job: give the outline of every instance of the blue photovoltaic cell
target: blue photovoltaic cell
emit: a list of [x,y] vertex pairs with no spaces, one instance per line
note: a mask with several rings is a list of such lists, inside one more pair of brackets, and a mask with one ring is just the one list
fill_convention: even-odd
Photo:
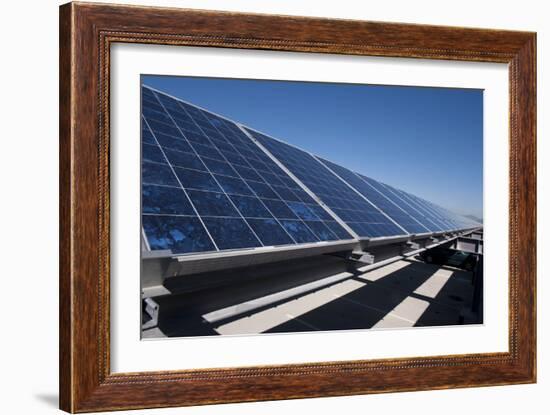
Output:
[[143,213],[156,214],[193,215],[194,215],[194,210],[190,203],[188,198],[182,189],[170,187],[142,184],[142,209]]
[[[351,235],[255,144],[234,123],[146,87],[142,87],[142,136],[143,228],[151,249],[171,249],[175,253],[187,253],[328,241],[353,239]],[[202,235],[200,241],[195,244],[171,234],[170,225],[179,224],[181,234]]]
[[243,219],[239,218],[207,217],[203,217],[204,222],[210,233],[216,242],[219,249],[234,249],[256,247],[262,246],[262,245],[249,226]]
[[[183,152],[183,151],[164,147],[163,150],[166,157],[171,164],[175,167],[179,167],[197,170],[205,172],[209,171],[198,156],[192,153]],[[176,141],[182,141],[181,139]]]
[[332,231],[332,232],[340,238],[344,239],[346,237],[347,233],[336,221],[326,221],[325,223]]
[[[312,156],[306,152],[252,130],[246,130],[272,154],[293,174],[303,183],[325,204],[361,237],[377,237],[403,235],[408,233],[400,228],[347,185]],[[299,216],[300,209],[296,206],[293,210]]]
[[145,162],[145,160],[142,164],[142,184],[152,184],[168,186],[178,186],[178,183],[173,174],[172,171],[168,165],[164,164]]
[[157,163],[165,163],[166,159],[158,146],[156,145],[142,144],[142,161],[145,161]]
[[256,197],[247,196],[229,195],[230,198],[235,206],[241,213],[244,217],[251,218],[272,218],[271,214],[261,200]]
[[252,191],[244,181],[239,178],[230,177],[226,176],[218,175],[214,175],[222,188],[224,192],[230,195],[238,195],[255,196],[254,192]]
[[231,202],[227,195],[222,193],[206,191],[201,191],[189,189],[187,192],[198,212],[201,217],[240,217],[239,213]]
[[196,170],[180,168],[181,167],[175,167],[174,170],[183,187],[187,189],[192,189],[203,190],[222,193],[221,187],[215,179],[209,172],[205,172]]
[[440,214],[437,210],[433,209],[426,201],[411,194],[400,190],[400,191],[404,198],[407,198],[418,205],[432,217],[439,221],[446,230],[453,230],[457,229],[457,225],[454,222],[449,216]]
[[[186,141],[156,132],[156,138],[160,146],[162,146],[168,158],[172,163],[176,163],[178,155],[181,157],[183,156],[178,152],[182,152],[189,155],[190,154],[194,156],[193,151],[191,147]],[[173,162],[172,157],[175,157],[174,161]]]
[[354,172],[348,169],[324,159],[318,159],[352,187],[385,213],[407,232],[412,234],[429,233],[430,229],[420,223],[412,217],[398,205],[374,187],[372,185],[372,178],[368,181]]
[[479,226],[479,224],[439,206],[438,206],[433,203],[418,197],[409,193],[406,193],[411,197],[416,200],[424,204],[424,206],[434,213],[440,219],[444,220],[452,225],[454,230],[461,229],[469,228]]
[[383,184],[387,189],[395,194],[406,204],[407,204],[424,216],[426,220],[432,223],[437,227],[439,231],[444,231],[451,230],[449,224],[442,221],[429,211],[423,206],[416,201],[412,199],[404,192],[400,190],[386,184]]
[[467,218],[461,216],[441,207],[434,204],[428,201],[423,201],[433,210],[437,212],[440,217],[444,217],[448,220],[454,225],[456,229],[463,229],[472,227],[479,226],[479,224]]
[[265,205],[273,215],[275,217],[279,219],[298,219],[298,216],[289,208],[287,204],[280,200],[263,199],[263,202]]
[[210,251],[215,249],[199,219],[195,217],[177,216],[149,215],[143,215],[142,220],[143,228],[147,236],[147,241],[151,250],[169,250],[176,254],[194,252]]
[[471,220],[471,219],[461,216],[444,208],[434,204],[434,203],[424,200],[426,204],[440,215],[440,217],[444,217],[448,219],[454,225],[456,229],[463,229],[475,227],[480,226],[480,224]]
[[155,139],[147,126],[143,125],[142,126],[141,134],[142,140],[142,144],[149,144],[156,145],[156,143]]
[[425,227],[431,232],[435,232],[442,231],[442,227],[429,220],[428,218],[417,209],[416,209],[410,204],[405,201],[395,193],[391,191],[389,187],[380,182],[374,180],[368,177],[363,175],[359,175],[362,179],[368,183],[373,187],[383,194],[395,204],[399,206],[403,210],[410,216],[420,223]]
[[254,231],[263,242],[266,245],[281,245],[292,244],[293,242],[290,236],[280,225],[275,219],[255,219],[249,218],[248,221]]
[[312,232],[308,226],[304,223],[300,221],[296,220],[283,220],[281,222],[289,234],[299,243],[316,242],[319,240]]
[[338,239],[331,231],[323,222],[319,221],[304,221],[310,229],[319,239],[324,240],[333,240]]

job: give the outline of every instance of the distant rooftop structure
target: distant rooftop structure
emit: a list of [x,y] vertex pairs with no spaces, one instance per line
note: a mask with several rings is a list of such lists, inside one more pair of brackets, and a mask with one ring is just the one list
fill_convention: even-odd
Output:
[[478,228],[481,224],[414,195],[360,174],[272,137],[149,87],[142,86],[142,243],[144,253],[158,257],[187,257],[233,253],[241,254],[266,252],[273,254],[290,250],[297,253],[302,249],[326,249],[367,241],[390,241],[400,238],[426,237]]

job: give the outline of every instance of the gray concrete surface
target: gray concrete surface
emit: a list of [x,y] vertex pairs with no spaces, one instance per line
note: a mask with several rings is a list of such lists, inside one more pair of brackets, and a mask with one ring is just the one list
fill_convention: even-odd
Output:
[[[158,299],[161,311],[158,327],[143,332],[143,338],[200,336],[209,335],[233,335],[333,330],[432,326],[460,324],[461,311],[470,308],[473,294],[472,274],[462,270],[423,263],[413,259],[401,260],[374,270],[363,272],[360,267],[356,273],[349,273],[344,263],[339,258],[317,258],[316,264],[304,264],[281,275],[275,275],[235,285]],[[324,286],[313,285],[313,289],[294,296],[280,296],[281,291],[288,290],[292,293],[302,286],[308,287],[320,271],[322,279],[337,274],[346,278],[336,278]],[[208,316],[225,316],[228,310],[243,310],[243,312],[229,312],[228,318],[209,321]]]

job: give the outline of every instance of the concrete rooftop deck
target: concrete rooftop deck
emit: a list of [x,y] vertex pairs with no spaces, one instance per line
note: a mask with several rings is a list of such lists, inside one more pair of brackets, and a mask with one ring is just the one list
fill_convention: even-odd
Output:
[[[307,280],[298,289],[301,293],[293,295],[298,287],[285,285],[285,279],[292,280],[293,272],[276,279],[262,279],[237,286],[206,290],[187,295],[173,296],[158,300],[161,310],[158,327],[143,332],[143,338],[218,335],[233,335],[334,330],[398,328],[427,326],[455,325],[460,323],[461,312],[471,307],[473,289],[471,272],[420,262],[412,258],[398,261],[374,270],[363,272],[361,267],[354,273],[348,272],[340,260],[322,257],[320,266],[331,271],[321,279]],[[266,290],[267,284],[276,286]]]

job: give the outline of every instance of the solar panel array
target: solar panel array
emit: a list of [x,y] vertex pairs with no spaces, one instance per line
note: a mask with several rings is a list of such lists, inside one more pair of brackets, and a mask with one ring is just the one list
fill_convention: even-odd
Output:
[[148,249],[174,255],[322,243],[435,232],[468,228],[476,225],[472,222],[415,196],[375,181],[329,161],[320,159],[300,149],[249,129],[245,131],[233,122],[155,90],[142,86],[142,228]]
[[407,203],[387,186],[382,183],[363,175],[358,174],[360,178],[383,195],[389,200],[409,215],[413,219],[431,232],[439,232],[444,230],[441,226],[437,225],[431,221],[417,209]]
[[381,184],[384,186],[391,192],[395,194],[399,198],[403,201],[403,204],[410,206],[422,215],[428,221],[432,223],[436,226],[439,231],[447,231],[453,228],[451,224],[446,220],[441,218],[428,208],[426,204],[422,201],[413,197],[408,193],[390,186],[386,184]]
[[247,128],[247,131],[281,162],[292,173],[314,193],[360,237],[376,237],[400,235],[405,235],[408,233],[393,222],[387,216],[327,169],[315,158],[307,152]]
[[429,233],[429,229],[411,216],[397,204],[386,196],[385,194],[374,187],[366,180],[355,172],[324,159],[318,159],[326,166],[363,196],[372,202],[383,211],[397,224],[408,233],[414,234]]
[[150,250],[169,250],[175,254],[226,250],[352,239],[351,235],[233,123],[195,107],[143,87],[142,96],[143,133],[142,150],[142,224]]

